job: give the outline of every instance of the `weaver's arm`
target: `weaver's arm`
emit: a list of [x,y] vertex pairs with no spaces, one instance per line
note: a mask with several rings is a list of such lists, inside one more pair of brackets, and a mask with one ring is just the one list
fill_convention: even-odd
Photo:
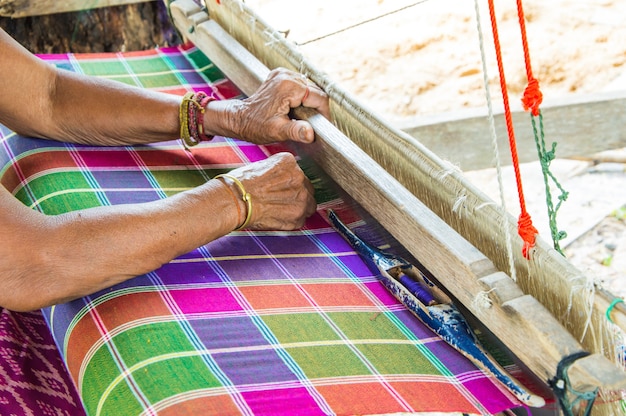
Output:
[[[281,154],[230,172],[252,197],[252,211],[241,198],[239,187],[228,178],[212,180],[197,188],[166,199],[149,203],[101,207],[54,216],[47,216],[25,207],[0,185],[0,306],[16,310],[32,310],[89,294],[154,269],[182,254],[226,234],[244,223],[247,213],[251,213],[249,228],[286,230],[300,227],[316,208],[312,187],[291,154]],[[0,29],[0,122],[21,134],[74,142],[105,145],[143,143],[175,139],[179,134],[179,107],[182,98],[130,87],[120,83],[73,74],[47,65],[29,53]],[[283,70],[275,70],[255,94],[245,100],[229,100],[210,103],[204,118],[205,133],[237,137],[257,143],[286,140],[313,141],[313,130],[307,122],[291,120],[288,115],[291,108],[303,105],[315,108],[328,116],[328,103],[326,95],[299,75]]]
[[[32,310],[83,296],[138,275],[151,271],[178,256],[228,233],[243,223],[246,212],[246,205],[239,196],[236,203],[231,192],[238,192],[229,179],[214,179],[201,186],[165,199],[149,203],[100,207],[54,216],[46,216],[23,205],[4,188],[0,187],[0,306],[19,311]],[[253,208],[250,229],[291,229],[299,227],[316,209],[312,188],[291,154],[281,153],[261,162],[231,171],[253,196]]]
[[[38,59],[0,29],[0,122],[20,134],[72,142],[103,145],[138,144],[175,139],[179,137],[179,109],[181,97],[132,87],[115,81],[81,75],[58,69]],[[273,72],[257,93],[245,100],[226,100],[209,103],[204,120],[204,129],[207,134],[235,137],[257,143],[291,140],[313,142],[314,133],[308,122],[289,119],[289,109],[302,105],[318,109],[324,116],[329,114],[327,97],[319,88],[308,84],[303,77],[284,70]]]

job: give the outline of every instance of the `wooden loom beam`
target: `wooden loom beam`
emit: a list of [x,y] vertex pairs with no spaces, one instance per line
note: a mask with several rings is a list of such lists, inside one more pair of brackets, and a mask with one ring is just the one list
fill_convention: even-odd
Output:
[[[297,109],[296,116],[310,120],[318,137],[314,144],[299,147],[299,151],[310,157],[419,260],[475,315],[535,374],[544,381],[554,377],[557,365],[565,357],[584,349],[536,299],[523,293],[505,273],[500,272],[488,258],[451,228],[392,176],[346,136],[320,115],[307,109]],[[171,5],[171,11],[176,27],[198,46],[245,94],[251,94],[266,77],[270,70],[191,0],[176,0]],[[586,390],[591,386],[601,386],[610,390],[626,387],[626,378],[605,356],[594,354],[575,362],[570,369],[569,375],[574,389]],[[488,292],[492,303],[491,307],[476,307],[474,300],[480,292]],[[534,348],[528,348],[527,343],[531,338],[536,344]]]

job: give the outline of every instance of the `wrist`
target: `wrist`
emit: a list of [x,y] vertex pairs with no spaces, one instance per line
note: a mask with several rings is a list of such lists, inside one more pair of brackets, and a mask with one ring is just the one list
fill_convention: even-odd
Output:
[[246,190],[243,184],[236,178],[228,174],[221,174],[214,177],[214,178],[223,184],[230,194],[232,200],[236,208],[237,216],[236,214],[237,220],[236,226],[232,230],[237,231],[247,228],[250,223],[252,215],[252,204],[251,195]]
[[204,114],[203,127],[206,134],[216,135],[233,138],[240,138],[239,136],[242,107],[242,100],[233,99],[231,100],[226,100],[212,101],[207,107]]
[[204,128],[204,119],[207,107],[211,102],[215,100],[214,96],[209,96],[201,91],[195,93],[189,92],[184,95],[181,102],[179,110],[180,137],[186,149],[194,146],[203,141],[209,141],[213,139],[213,135],[207,135]]

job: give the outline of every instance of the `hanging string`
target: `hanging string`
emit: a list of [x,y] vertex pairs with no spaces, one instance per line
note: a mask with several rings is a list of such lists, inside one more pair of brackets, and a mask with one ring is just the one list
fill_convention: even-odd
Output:
[[[504,194],[504,187],[502,177],[502,167],[501,167],[497,133],[496,132],[492,100],[489,85],[489,80],[487,68],[486,55],[484,45],[484,39],[479,5],[478,0],[474,0],[475,11],[481,58],[483,73],[483,82],[485,89],[486,100],[488,111],[488,115],[492,144],[493,149],[501,203],[500,208],[504,218],[506,218],[506,202]],[[510,272],[510,276],[515,282],[517,279],[512,247],[511,234],[507,221],[503,225]]]
[[[521,0],[517,0],[517,8],[528,84],[524,92],[522,99],[523,106],[526,111],[530,111],[533,130],[536,146],[544,180],[549,223],[554,249],[563,254],[560,245],[560,241],[566,237],[567,233],[558,229],[556,217],[562,203],[567,199],[568,195],[559,182],[550,170],[550,164],[555,159],[556,143],[552,143],[551,150],[546,150],[545,139],[543,127],[543,116],[540,110],[540,106],[542,102],[543,96],[539,87],[539,83],[533,74],[532,69],[525,25],[525,17]],[[550,188],[550,181],[559,189],[560,193],[556,207],[554,206]],[[537,118],[539,122],[539,128],[537,128]]]
[[530,254],[530,249],[535,245],[537,230],[533,225],[530,215],[527,211],[523,190],[515,137],[504,72],[501,49],[499,39],[494,4],[493,0],[488,0],[495,49],[500,81],[500,85],[503,97],[504,111],[506,126],[509,138],[509,142],[512,158],[512,164],[514,169],[518,191],[521,213],[518,219],[518,232],[524,243],[522,251],[524,257],[529,258]]
[[299,46],[303,46],[335,35],[349,30],[371,22],[381,19],[387,16],[395,14],[418,5],[426,2],[430,0],[420,0],[413,3],[395,10],[382,14],[372,18],[368,19],[330,33],[317,37],[304,42],[295,42]]

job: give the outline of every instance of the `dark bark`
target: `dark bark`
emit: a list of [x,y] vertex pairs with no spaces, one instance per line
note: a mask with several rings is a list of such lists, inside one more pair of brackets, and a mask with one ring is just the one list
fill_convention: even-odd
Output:
[[163,2],[157,1],[88,10],[77,12],[19,18],[0,17],[0,26],[8,33],[33,53],[98,52],[111,52],[141,50],[178,43],[179,39],[169,19]]

